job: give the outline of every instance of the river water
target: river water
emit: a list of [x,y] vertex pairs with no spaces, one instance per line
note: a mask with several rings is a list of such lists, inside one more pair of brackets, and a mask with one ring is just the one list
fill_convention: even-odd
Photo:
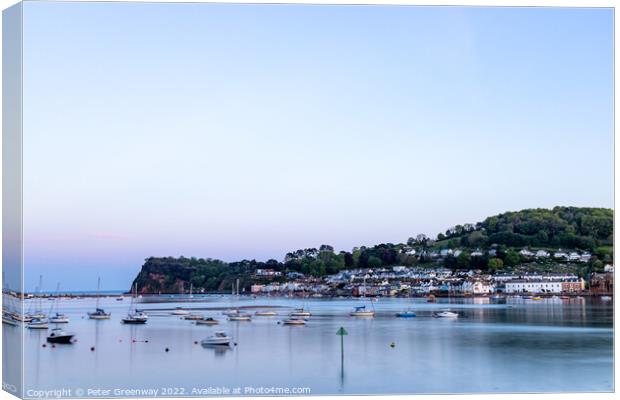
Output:
[[[101,306],[112,313],[112,320],[90,321],[85,313],[94,309],[94,299],[67,299],[60,302],[59,307],[72,321],[62,327],[76,334],[77,342],[69,345],[45,345],[47,331],[24,330],[24,394],[28,397],[42,396],[41,390],[64,390],[63,397],[174,396],[290,394],[386,394],[613,391],[613,304],[590,298],[527,300],[514,297],[501,304],[494,304],[485,298],[467,299],[440,299],[433,305],[421,299],[381,299],[376,302],[357,299],[311,299],[302,304],[300,299],[206,296],[204,302],[140,304],[145,309],[173,308],[180,305],[202,308],[268,306],[280,314],[275,317],[254,317],[251,322],[228,322],[220,309],[200,312],[218,319],[221,324],[213,327],[197,325],[165,311],[152,312],[147,324],[140,326],[122,325],[119,320],[128,312],[129,300],[101,299]],[[228,332],[236,344],[228,348],[204,348],[198,343],[217,330]],[[305,326],[285,326],[279,323],[290,310],[303,305],[313,314]],[[355,318],[348,315],[354,306],[363,304],[376,309],[376,318]],[[460,317],[455,320],[432,318],[431,313],[444,309],[458,312]],[[412,308],[418,317],[406,319],[395,318],[395,312]],[[3,325],[5,340],[21,333],[21,328]],[[349,333],[343,338],[345,359],[341,359],[340,337],[336,333],[341,326]],[[12,352],[3,366],[19,365],[18,352]]]

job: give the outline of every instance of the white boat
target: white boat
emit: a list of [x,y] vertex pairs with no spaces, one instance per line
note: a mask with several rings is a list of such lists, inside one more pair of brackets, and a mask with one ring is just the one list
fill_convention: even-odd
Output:
[[302,319],[298,318],[290,318],[283,321],[281,322],[285,325],[301,326],[306,324],[306,321]]
[[29,329],[48,329],[48,321],[44,319],[39,319],[35,318],[25,326]]
[[137,284],[135,284],[131,295],[131,299],[127,317],[121,319],[121,323],[126,324],[138,325],[139,324],[144,324],[148,321],[148,316],[145,312],[138,309],[134,307],[134,300],[137,296]]
[[459,316],[459,314],[454,312],[448,311],[440,311],[442,312],[434,313],[433,315],[434,317],[439,318],[458,318]]
[[259,316],[268,316],[266,317],[272,316],[276,316],[277,314],[276,312],[272,311],[258,311],[254,313],[256,314],[254,315]]
[[196,323],[198,325],[215,325],[219,324],[219,321],[211,317],[209,317],[199,320],[197,320]]
[[612,299],[612,297],[610,296],[602,296],[599,298],[603,301],[611,301]]
[[50,316],[49,321],[51,323],[56,323],[54,324],[63,323],[69,323],[69,318],[64,314],[63,314],[56,312],[54,315]]
[[6,324],[12,326],[17,326],[17,321],[13,318],[11,314],[7,313],[3,313],[2,320],[3,324]]
[[104,311],[104,310],[100,308],[96,308],[95,312],[89,312],[88,314],[89,318],[95,320],[99,320],[110,319],[111,317],[111,313],[108,313]]
[[312,314],[304,308],[303,307],[301,308],[296,309],[290,313],[289,312],[289,316],[294,317],[310,317]]
[[121,319],[121,323],[126,324],[131,324],[135,325],[140,324],[145,324],[147,321],[148,317],[147,317],[142,313],[129,313],[126,317]]
[[57,324],[64,323],[69,323],[69,319],[66,315],[59,312],[60,294],[60,283],[57,283],[56,294],[54,301],[49,311],[49,322]]
[[229,317],[232,316],[237,315],[239,314],[239,310],[235,309],[228,309],[230,310],[223,311],[222,314]]
[[170,313],[173,315],[184,316],[191,314],[190,313],[189,311],[182,308],[183,307],[178,307]]
[[[372,302],[372,300],[370,303],[373,309],[371,310],[367,310],[365,305],[363,306],[357,306],[350,314],[350,316],[359,317],[371,317],[371,318],[375,316],[374,306]],[[363,294],[363,299],[367,298],[366,297],[366,280],[364,277],[363,286],[364,289]]]
[[205,346],[227,346],[231,344],[232,338],[228,336],[224,331],[218,331],[213,335],[201,341],[201,344]]
[[187,315],[182,319],[189,320],[194,320],[192,321],[202,320],[205,318],[204,315],[200,314],[191,314],[191,313]]
[[366,306],[357,306],[350,314],[350,316],[359,317],[374,317],[375,315],[375,311],[371,310],[366,310]]
[[99,307],[100,298],[99,294],[100,288],[100,277],[98,277],[97,293],[96,298],[96,308],[95,312],[89,312],[87,313],[90,319],[97,320],[111,319],[110,318],[112,313],[108,313],[103,310],[103,309]]
[[238,313],[235,315],[231,315],[228,317],[229,321],[251,321],[251,316],[250,314],[242,313]]
[[47,341],[51,343],[60,343],[71,344],[72,340],[75,335],[75,334],[67,332],[59,328],[54,328],[56,329],[52,329],[50,333],[47,337]]

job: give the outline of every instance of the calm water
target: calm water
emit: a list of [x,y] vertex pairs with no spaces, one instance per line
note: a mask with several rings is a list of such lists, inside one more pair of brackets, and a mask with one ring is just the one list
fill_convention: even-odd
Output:
[[[122,394],[112,389],[159,389],[158,395],[205,395],[192,389],[231,390],[241,388],[241,394],[255,394],[244,390],[276,387],[280,390],[309,390],[311,394],[359,394],[512,392],[613,391],[613,308],[611,304],[589,299],[508,300],[508,304],[490,304],[487,299],[438,300],[438,304],[428,304],[422,299],[383,299],[373,303],[378,315],[373,320],[347,316],[354,306],[369,302],[355,299],[309,300],[305,305],[313,314],[306,326],[298,327],[278,324],[282,317],[254,317],[252,322],[228,322],[219,310],[203,312],[222,321],[218,327],[200,326],[160,311],[143,326],[122,325],[119,320],[127,313],[129,299],[120,302],[110,298],[102,301],[102,306],[112,313],[112,320],[96,321],[85,318],[85,312],[94,309],[94,299],[62,300],[59,306],[72,320],[64,329],[77,333],[77,344],[44,347],[46,331],[25,331],[25,395],[35,396],[30,390],[72,389],[72,396],[79,387],[88,396],[88,389],[111,389],[98,393],[109,397]],[[297,307],[302,305],[299,300],[278,298],[238,299],[217,296],[190,307],[256,306]],[[203,348],[198,342],[217,330],[225,330],[239,345],[226,349]],[[430,318],[431,312],[448,308],[462,315],[457,321]],[[419,317],[408,319],[395,318],[394,313],[408,307],[414,308]],[[341,365],[340,338],[335,333],[341,326],[346,328],[344,365]],[[144,308],[174,308],[178,303],[140,305]],[[20,329],[3,326],[5,336],[20,335]],[[291,308],[277,308],[283,317]]]

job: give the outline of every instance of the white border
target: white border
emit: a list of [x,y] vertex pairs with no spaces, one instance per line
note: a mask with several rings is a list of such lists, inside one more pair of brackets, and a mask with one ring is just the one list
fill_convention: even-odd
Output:
[[[134,2],[201,3],[238,3],[267,4],[289,3],[294,4],[362,4],[395,5],[457,6],[504,7],[584,7],[588,8],[601,7],[614,8],[614,129],[615,127],[615,117],[618,113],[618,107],[615,101],[615,94],[618,88],[618,82],[615,78],[617,70],[616,53],[616,45],[619,41],[619,32],[615,29],[616,9],[620,2],[613,0],[598,0],[594,1],[572,0],[509,0],[505,1],[479,0],[472,1],[462,0],[450,0],[446,1],[430,0],[421,1],[407,0],[376,1],[364,0],[339,0],[335,1],[325,0],[303,1],[295,0],[281,1],[247,0],[239,1],[229,0],[207,1],[161,0],[131,0]],[[312,396],[294,397],[295,399],[314,400],[372,399],[385,399],[438,400],[448,399],[471,400],[515,400],[525,398],[530,399],[555,400],[612,399],[620,396],[616,393],[559,393],[557,394],[485,394],[463,395],[459,394],[443,395],[391,395],[379,396],[375,395],[361,396]],[[0,0],[0,9],[3,10],[19,2],[15,0]],[[614,189],[618,188],[617,181],[619,167],[614,158]],[[215,399],[247,400],[252,397],[210,397]],[[0,400],[17,398],[4,391],[0,391]],[[618,351],[618,336],[614,333],[614,361]],[[619,369],[614,367],[614,381],[618,384]],[[614,231],[618,233],[619,222],[614,216]],[[618,296],[614,296],[614,306],[616,310],[619,304]],[[260,399],[269,399],[278,400],[285,397],[260,397]],[[0,44],[2,40],[2,21],[0,17]],[[102,2],[99,0],[79,0],[79,2]],[[618,142],[614,139],[614,155],[618,147]],[[614,238],[614,248],[618,249],[617,242],[617,234]],[[164,400],[178,400],[178,398],[168,398],[160,397]],[[120,0],[106,0],[106,2],[125,2]],[[614,330],[616,325],[616,314],[614,310]],[[614,197],[614,211],[617,206],[616,197]],[[0,359],[2,356],[2,346],[0,346]],[[1,98],[0,100],[0,119],[1,115]],[[2,366],[0,362],[0,375],[2,371]],[[77,2],[73,0],[62,0],[64,1]],[[0,51],[0,66],[2,60]],[[0,92],[2,87],[0,77]],[[0,250],[3,245],[0,240]],[[532,368],[538,367],[533,363]]]

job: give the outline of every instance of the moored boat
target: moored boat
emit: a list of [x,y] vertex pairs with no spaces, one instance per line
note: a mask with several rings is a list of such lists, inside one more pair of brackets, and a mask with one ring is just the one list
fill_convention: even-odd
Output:
[[301,326],[306,324],[306,321],[300,318],[288,318],[290,319],[286,319],[283,321],[282,322],[284,325]]
[[97,320],[111,319],[110,318],[112,313],[108,313],[103,310],[103,309],[99,307],[100,297],[99,293],[100,291],[100,277],[98,277],[97,293],[96,298],[96,308],[95,312],[89,312],[87,313],[90,319]]
[[251,315],[244,313],[238,313],[235,315],[231,315],[228,317],[229,321],[251,321]]
[[26,326],[29,329],[48,329],[48,321],[44,319],[33,318]]
[[56,312],[54,315],[50,316],[49,321],[51,323],[56,323],[54,324],[63,323],[69,323],[69,318],[64,314],[63,314]]
[[401,318],[411,318],[416,317],[416,313],[410,310],[408,310],[406,311],[400,312],[396,314],[396,317]]
[[186,310],[181,307],[177,307],[176,309],[171,312],[172,315],[183,316],[189,315],[190,313],[190,311]]
[[190,313],[183,318],[186,320],[194,320],[192,321],[202,320],[205,318],[204,315],[200,314],[192,314]]
[[207,338],[202,340],[201,343],[204,346],[227,346],[231,344],[232,338],[222,331],[218,331],[213,335]]
[[90,319],[97,320],[111,319],[111,314],[100,308],[96,308],[96,312],[89,312],[88,315]]
[[267,317],[272,316],[276,316],[277,314],[276,312],[272,311],[258,311],[254,313],[256,314],[254,315],[259,316],[265,316]]
[[448,311],[442,311],[433,314],[433,317],[440,318],[446,318],[451,319],[460,317],[459,316],[459,314],[454,312]]
[[309,317],[312,315],[309,311],[302,307],[294,310],[290,313],[289,314],[290,317]]
[[47,341],[51,343],[61,343],[68,344],[72,343],[72,340],[75,334],[66,332],[60,328],[56,328],[51,330],[50,334],[47,337]]
[[215,325],[219,324],[219,321],[211,317],[208,317],[200,320],[196,320],[196,324],[199,325]]
[[350,316],[359,317],[374,317],[375,315],[375,311],[373,310],[366,310],[366,306],[357,306],[350,314]]
[[17,326],[18,322],[13,318],[11,314],[7,313],[3,313],[2,320],[3,324],[6,324],[12,326]]
[[612,299],[612,297],[610,296],[602,296],[599,298],[603,301],[611,301]]

